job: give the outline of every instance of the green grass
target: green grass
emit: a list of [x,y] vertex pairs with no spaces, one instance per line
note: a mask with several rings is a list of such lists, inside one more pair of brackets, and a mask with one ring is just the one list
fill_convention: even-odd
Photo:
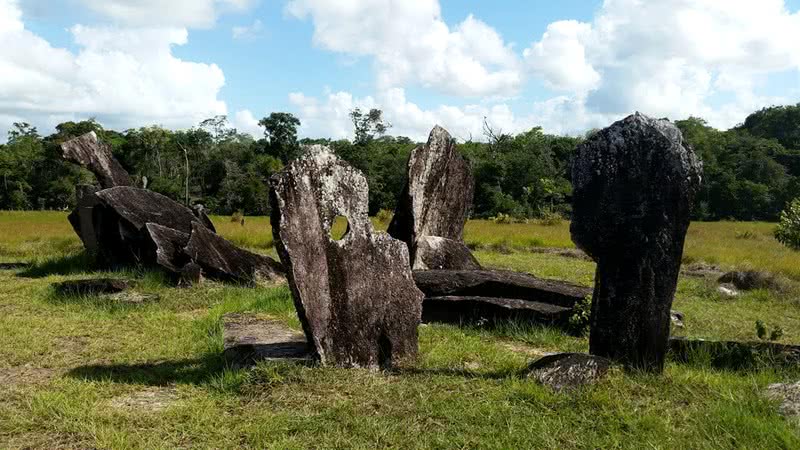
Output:
[[[49,288],[52,282],[98,275],[88,267],[63,213],[0,213],[0,262],[28,261],[34,266],[0,274],[0,448],[331,448],[335,447],[464,448],[800,448],[800,428],[778,415],[776,405],[761,395],[769,383],[800,380],[800,368],[761,368],[743,371],[713,368],[699,360],[689,364],[669,362],[663,377],[617,371],[596,386],[558,394],[519,376],[528,363],[546,351],[586,351],[588,340],[567,335],[559,330],[511,323],[498,327],[430,325],[420,326],[420,357],[417,366],[390,373],[263,364],[252,370],[230,371],[220,358],[222,343],[220,317],[229,312],[256,312],[299,326],[287,287],[253,289],[213,283],[186,289],[170,287],[159,273],[133,270],[102,275],[134,279],[136,292],[160,295],[160,301],[133,306],[87,298],[61,298]],[[784,343],[800,343],[800,307],[793,282],[782,292],[756,291],[734,299],[721,298],[709,280],[682,277],[674,306],[686,314],[686,328],[677,334],[718,339],[754,339],[756,319],[785,329]],[[468,224],[466,238],[483,264],[591,285],[595,266],[588,261],[530,252],[530,247],[570,247],[568,225],[502,225],[477,220]],[[795,280],[800,276],[800,255],[785,250],[771,239],[771,224],[692,224],[687,245],[687,261],[773,271]],[[239,244],[263,253],[274,253],[268,219],[246,218],[245,225],[214,217],[219,232]]]

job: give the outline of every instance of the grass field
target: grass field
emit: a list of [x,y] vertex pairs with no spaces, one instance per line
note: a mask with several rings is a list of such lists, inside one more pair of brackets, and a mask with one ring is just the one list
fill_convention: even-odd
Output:
[[[519,376],[529,362],[548,351],[586,351],[588,340],[567,335],[559,330],[511,323],[500,328],[430,324],[420,327],[420,360],[415,368],[390,373],[263,364],[247,372],[230,370],[222,363],[220,317],[229,312],[254,312],[299,326],[286,286],[253,289],[209,282],[186,290],[170,287],[158,272],[137,270],[102,274],[133,279],[138,292],[159,294],[161,300],[136,306],[88,298],[60,298],[49,288],[52,282],[94,276],[63,213],[0,213],[0,263],[32,262],[30,269],[0,270],[0,448],[378,448],[726,448],[783,449],[800,448],[800,426],[779,416],[776,404],[762,396],[767,384],[800,380],[800,369],[762,367],[740,370],[712,367],[700,360],[685,364],[669,362],[663,377],[617,371],[598,385],[559,394]],[[690,228],[684,262],[770,271],[784,278],[785,288],[779,291],[752,291],[734,299],[721,298],[712,280],[687,277],[680,280],[674,308],[686,314],[686,327],[675,333],[694,337],[754,340],[756,319],[784,329],[783,343],[800,343],[800,254],[784,249],[771,236],[774,225],[763,223],[697,223]],[[595,266],[588,261],[537,252],[540,247],[571,247],[568,225],[498,224],[471,220],[465,238],[483,264],[591,285]],[[223,217],[213,218],[221,234],[239,244],[265,254],[274,254],[268,218],[246,218],[244,227]]]

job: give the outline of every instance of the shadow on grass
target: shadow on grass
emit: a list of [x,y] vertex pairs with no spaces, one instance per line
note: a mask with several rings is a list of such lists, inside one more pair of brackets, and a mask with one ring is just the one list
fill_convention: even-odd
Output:
[[401,368],[390,371],[393,374],[403,376],[443,376],[456,377],[468,379],[501,380],[511,378],[523,378],[527,372],[526,370],[515,370],[511,369],[491,372],[485,372],[473,371],[468,369],[458,368]]
[[30,278],[42,278],[53,275],[68,275],[91,272],[97,268],[94,260],[91,256],[84,252],[80,252],[55,258],[51,258],[31,265],[24,271],[18,274],[19,277]]
[[173,361],[164,361],[153,363],[129,364],[91,365],[78,367],[69,371],[66,376],[87,381],[108,381],[131,384],[141,384],[153,386],[162,386],[172,384],[188,384],[203,385],[214,381],[226,368],[225,362],[221,355],[209,354],[205,357]]

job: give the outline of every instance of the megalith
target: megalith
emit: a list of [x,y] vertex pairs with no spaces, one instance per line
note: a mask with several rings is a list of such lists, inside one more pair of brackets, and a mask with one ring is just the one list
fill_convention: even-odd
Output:
[[656,372],[663,370],[671,319],[670,311],[676,287],[692,203],[701,181],[702,165],[689,145],[684,142],[681,132],[667,120],[658,120],[636,113],[597,133],[577,148],[572,171],[573,193],[572,240],[598,263],[591,311],[590,353],[622,362],[630,367]]
[[[469,269],[480,268],[463,241],[464,227],[470,211],[474,194],[474,180],[469,163],[458,153],[455,142],[444,128],[437,126],[431,132],[427,143],[413,150],[408,161],[408,180],[401,195],[394,215],[388,229],[390,236],[408,243],[414,269],[425,269],[440,265],[449,269]],[[420,241],[427,236],[442,238],[435,241]],[[418,251],[425,253],[421,258],[415,257]],[[433,263],[426,265],[425,260]]]
[[71,161],[85,167],[95,175],[100,185],[104,189],[120,186],[132,186],[133,183],[128,173],[117,160],[113,157],[110,146],[99,140],[96,133],[92,131],[81,136],[62,143],[61,147],[63,156],[66,160]]
[[[276,248],[287,273],[287,277],[301,323],[308,340],[323,364],[347,367],[389,367],[415,358],[417,353],[417,328],[421,320],[423,294],[415,286],[410,267],[408,249],[404,243],[374,229],[368,217],[368,186],[364,175],[340,159],[328,148],[321,146],[306,147],[304,154],[271,178],[272,226]],[[338,240],[331,236],[331,229],[336,217],[346,217],[348,225],[345,235]]]

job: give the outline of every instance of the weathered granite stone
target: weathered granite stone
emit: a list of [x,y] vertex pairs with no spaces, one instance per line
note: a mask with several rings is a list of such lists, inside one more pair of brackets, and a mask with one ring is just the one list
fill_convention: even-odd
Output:
[[120,186],[132,186],[133,182],[128,173],[112,155],[110,146],[98,140],[97,134],[93,131],[60,144],[65,159],[84,166],[95,175],[101,187],[105,189]]
[[582,386],[595,383],[604,377],[612,366],[611,361],[605,358],[579,353],[564,353],[546,356],[533,362],[528,368],[528,377],[534,379],[544,385],[548,386],[557,391],[576,388]]
[[457,241],[462,241],[464,226],[471,208],[474,191],[474,181],[469,164],[458,152],[454,141],[445,129],[437,126],[432,130],[427,144],[413,150],[408,163],[408,181],[400,198],[394,215],[388,229],[390,235],[407,243],[412,250],[418,238],[425,236],[436,236]]
[[215,233],[216,233],[216,229],[213,223],[208,216],[206,208],[201,204],[196,204],[192,206],[192,210],[195,215],[201,222],[205,227]]
[[154,223],[146,223],[146,229],[151,245],[147,245],[146,259],[149,261],[155,261],[156,264],[174,274],[180,274],[186,264],[191,263],[191,259],[183,250],[188,243],[190,238],[190,234],[186,233]]
[[421,236],[417,241],[413,251],[414,257],[412,268],[415,270],[481,270],[480,264],[463,242],[453,240],[434,236]]
[[[271,179],[272,226],[276,248],[284,265],[299,317],[309,342],[314,348],[322,363],[347,367],[389,367],[417,357],[417,329],[421,318],[423,294],[413,284],[407,246],[384,233],[375,232],[367,214],[368,190],[366,178],[361,173],[344,162],[326,147],[312,146],[300,157]],[[332,224],[337,216],[344,216],[348,222],[347,233],[338,241],[331,237]]]
[[800,425],[800,382],[794,383],[782,383],[772,384],[767,387],[766,397],[771,400],[779,402],[779,412],[788,419],[792,420],[795,424]]
[[246,314],[228,314],[222,317],[223,331],[223,356],[227,363],[234,368],[241,368],[251,366],[263,361],[270,362],[286,361],[308,364],[314,361],[304,334],[294,330],[277,321]]
[[76,189],[77,205],[76,209],[71,212],[68,219],[74,230],[81,240],[88,253],[93,255],[97,253],[98,249],[98,245],[94,228],[94,220],[93,218],[94,208],[100,201],[95,194],[100,189],[91,185],[77,185]]
[[103,278],[99,279],[93,279],[68,281],[52,284],[57,295],[64,296],[93,296],[107,294],[116,294],[130,288],[130,284],[125,280]]
[[717,280],[720,284],[733,286],[737,289],[746,291],[751,290],[758,289],[779,290],[783,288],[781,283],[773,274],[756,271],[733,271],[724,274]]
[[591,289],[560,281],[540,279],[531,275],[507,271],[470,270],[464,271],[438,270],[429,271],[414,271],[413,276],[417,287],[425,294],[426,298],[437,297],[483,297],[513,299],[517,299],[550,304],[567,308],[572,308],[592,293]]
[[189,258],[203,268],[203,273],[212,278],[243,283],[254,283],[258,281],[273,282],[284,280],[284,270],[280,263],[267,256],[259,255],[237,247],[209,230],[200,223],[194,223],[189,241],[183,251]]
[[607,357],[644,370],[660,372],[663,368],[670,328],[670,310],[674,295],[692,203],[699,186],[702,167],[690,146],[684,144],[680,130],[666,120],[655,120],[637,113],[597,133],[576,149],[573,167],[573,213],[571,228],[572,240],[598,263],[591,317],[590,352],[595,355]]
[[446,296],[442,297],[426,297],[423,303],[423,321],[427,323],[433,322],[454,323],[489,321],[493,322],[513,320],[532,323],[542,323],[562,325],[566,324],[573,313],[573,309],[552,304],[527,300],[489,297],[463,296]]

